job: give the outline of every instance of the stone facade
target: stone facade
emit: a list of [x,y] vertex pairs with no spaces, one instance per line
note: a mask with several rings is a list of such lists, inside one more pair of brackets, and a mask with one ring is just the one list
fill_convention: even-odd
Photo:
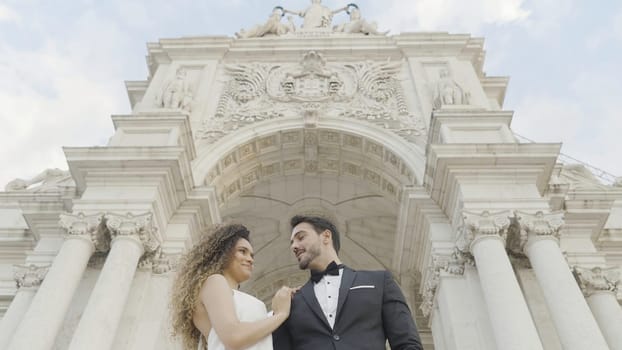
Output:
[[[483,71],[483,39],[444,33],[410,33],[388,36],[362,17],[357,6],[334,10],[312,6],[302,12],[277,8],[267,22],[242,32],[235,38],[211,36],[162,40],[148,45],[148,80],[126,82],[132,114],[111,116],[116,130],[107,147],[72,147],[64,149],[69,170],[47,169],[34,178],[12,180],[0,194],[0,340],[2,349],[179,349],[168,336],[167,294],[177,258],[200,237],[203,228],[222,222],[242,222],[251,229],[257,264],[253,278],[242,287],[267,302],[281,284],[298,285],[306,280],[289,251],[289,216],[304,211],[333,216],[343,234],[341,260],[358,269],[390,269],[405,293],[427,349],[622,349],[619,279],[622,256],[622,186],[600,182],[584,166],[560,162],[560,144],[520,143],[509,128],[514,113],[502,109],[508,78],[487,76]],[[300,28],[280,20],[284,13],[302,16],[306,23]],[[351,21],[331,27],[334,11],[348,11]]]

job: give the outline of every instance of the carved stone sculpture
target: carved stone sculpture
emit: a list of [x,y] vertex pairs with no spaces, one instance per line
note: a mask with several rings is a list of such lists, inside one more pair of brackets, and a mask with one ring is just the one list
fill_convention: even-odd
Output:
[[5,187],[5,191],[23,191],[29,189],[32,185],[40,184],[39,190],[53,189],[57,187],[58,182],[70,178],[70,175],[68,171],[63,170],[56,168],[50,168],[52,169],[47,169],[30,179],[15,179],[9,182]]
[[377,23],[373,22],[369,22],[362,17],[359,9],[357,5],[353,4],[349,4],[346,11],[349,14],[350,18],[349,22],[334,26],[334,32],[355,33],[361,33],[367,35],[371,34],[374,35],[386,35],[389,31],[381,32],[377,31]]
[[331,28],[333,15],[339,12],[347,10],[347,7],[345,7],[334,10],[322,5],[320,0],[312,0],[311,5],[302,11],[296,11],[284,10],[285,13],[290,13],[302,17],[303,21],[302,30],[311,30],[321,28]]
[[165,83],[161,95],[156,98],[156,106],[161,107],[175,109],[180,109],[190,113],[191,109],[191,104],[193,99],[193,95],[187,81],[187,73],[185,69],[179,68],[176,73],[175,78]]
[[423,120],[409,113],[399,77],[404,62],[391,60],[341,63],[329,63],[319,52],[308,51],[298,63],[277,63],[273,64],[243,63],[226,65],[225,70],[230,79],[225,84],[223,92],[217,104],[215,114],[206,118],[196,136],[211,144],[230,131],[257,122],[283,117],[302,117],[307,125],[316,125],[321,116],[362,120],[392,131],[412,142],[425,133],[426,125]]
[[439,79],[436,83],[436,86],[434,92],[434,108],[439,109],[444,105],[465,105],[469,104],[469,99],[470,95],[464,91],[462,87],[453,80],[448,70],[446,69],[441,69],[439,73]]
[[291,17],[292,16],[288,16],[288,23],[284,24],[280,22],[284,14],[283,7],[277,6],[273,10],[267,21],[263,24],[257,25],[248,30],[243,29],[234,34],[239,38],[245,38],[262,37],[269,34],[280,35],[295,31],[295,26]]

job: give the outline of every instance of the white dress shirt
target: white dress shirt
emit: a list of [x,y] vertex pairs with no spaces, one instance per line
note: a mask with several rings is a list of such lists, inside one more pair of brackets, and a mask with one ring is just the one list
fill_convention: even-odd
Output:
[[339,268],[339,275],[325,275],[319,282],[314,284],[314,289],[315,295],[326,318],[332,329],[334,326],[337,309],[339,293],[339,290],[343,273],[343,268]]

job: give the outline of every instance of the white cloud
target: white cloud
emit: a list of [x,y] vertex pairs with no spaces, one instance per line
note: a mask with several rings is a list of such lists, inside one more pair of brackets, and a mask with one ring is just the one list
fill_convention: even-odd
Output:
[[560,34],[561,28],[567,29],[564,25],[564,21],[576,14],[577,6],[574,0],[534,0],[529,3],[529,8],[531,15],[524,23],[524,24],[530,35],[543,39],[550,39]]
[[47,47],[37,52],[20,52],[2,47],[0,53],[11,65],[0,65],[0,74],[5,79],[0,89],[0,105],[4,106],[0,112],[0,137],[4,146],[0,149],[0,158],[3,164],[10,164],[12,167],[4,167],[0,175],[0,186],[14,178],[31,176],[46,168],[56,167],[67,168],[61,145],[84,146],[101,144],[111,134],[110,111],[119,108],[116,93],[117,87],[92,78],[88,72],[81,69],[82,63],[60,53],[53,47]]
[[419,30],[430,31],[455,31],[478,32],[483,25],[507,23],[526,20],[530,13],[522,7],[523,0],[477,0],[473,1],[451,0],[422,0],[418,1],[406,0],[396,0],[379,4],[374,3],[372,12],[378,14],[377,18],[381,28],[388,28],[395,32]]
[[42,47],[31,49],[19,49],[0,43],[0,101],[0,112],[0,139],[3,145],[0,149],[0,164],[11,165],[0,168],[0,190],[9,181],[15,178],[28,178],[47,168],[67,168],[62,146],[93,146],[105,144],[112,133],[111,114],[127,111],[127,99],[123,86],[125,63],[123,55],[129,41],[114,23],[104,20],[93,13],[88,12],[71,22],[74,26],[67,36],[43,39],[45,43]]
[[4,4],[0,4],[0,22],[15,22],[19,23],[20,22],[21,18],[18,13]]

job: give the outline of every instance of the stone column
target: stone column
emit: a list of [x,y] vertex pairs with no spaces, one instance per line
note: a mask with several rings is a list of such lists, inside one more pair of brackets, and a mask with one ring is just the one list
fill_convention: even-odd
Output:
[[163,255],[154,260],[152,267],[152,274],[145,296],[146,304],[138,320],[136,328],[132,332],[132,340],[128,349],[129,350],[156,349],[161,340],[159,336],[153,336],[160,333],[162,329],[163,323],[167,322],[168,318],[169,293],[172,285],[172,264],[170,258]]
[[464,223],[464,231],[462,235],[462,242],[467,244],[474,258],[493,330],[497,348],[506,350],[543,349],[536,329],[505,249],[505,235],[510,222],[509,218],[510,212],[490,213],[486,211],[480,214],[464,211],[463,215]]
[[527,239],[524,250],[532,266],[539,284],[542,288],[543,294],[564,350],[595,349],[609,349],[605,340],[571,272],[559,246],[558,237],[560,228],[563,224],[563,213],[552,213],[546,214],[539,212],[532,214],[516,211],[516,218],[520,225],[520,235],[523,241]]
[[39,266],[32,264],[27,266],[23,265],[15,265],[14,276],[18,289],[8,309],[0,322],[0,349],[5,349],[12,337],[12,336],[30,305],[35,295],[38,288],[42,282],[48,270],[49,266]]
[[79,284],[88,262],[95,249],[94,241],[101,232],[102,214],[87,216],[82,213],[77,215],[69,214],[60,214],[60,225],[68,231],[68,235],[47,273],[46,277],[39,288],[12,339],[8,348],[10,350],[47,350],[52,348],[57,334],[61,327],[74,293]]
[[619,304],[616,296],[620,279],[620,271],[617,267],[611,268],[605,268],[595,267],[591,269],[587,269],[579,267],[573,269],[576,278],[586,298],[588,304],[611,350],[622,350],[622,309]]
[[107,227],[112,237],[111,249],[69,346],[69,350],[80,350],[84,349],[97,350],[111,349],[117,331],[139,260],[144,253],[148,255],[156,253],[160,243],[153,226],[151,213],[135,216],[131,214],[121,215],[106,213],[105,218]]

